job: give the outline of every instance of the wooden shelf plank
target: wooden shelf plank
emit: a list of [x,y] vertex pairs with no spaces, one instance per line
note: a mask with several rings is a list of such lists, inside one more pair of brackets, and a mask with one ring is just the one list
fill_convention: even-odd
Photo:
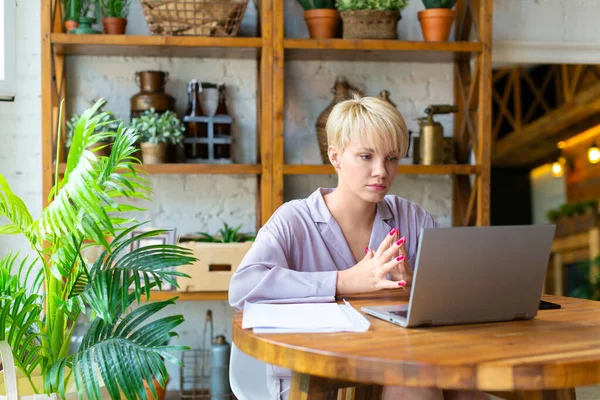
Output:
[[[164,174],[219,174],[242,175],[258,175],[261,171],[261,166],[257,164],[199,164],[173,163],[171,164],[151,164],[139,166],[136,168],[142,171],[144,170],[153,175]],[[65,162],[59,165],[59,173],[64,173],[66,166]]]
[[178,301],[215,301],[228,300],[228,291],[217,291],[195,292],[188,292],[166,291],[152,291],[150,301],[162,301],[170,299],[174,297],[179,297]]
[[[398,174],[405,174],[415,175],[419,174],[424,175],[448,175],[452,174],[461,175],[479,174],[481,171],[481,165],[467,165],[445,164],[443,165],[399,165],[398,170]],[[333,167],[330,165],[288,165],[290,164],[284,166],[284,175],[300,175],[304,174],[308,175],[335,174]]]
[[468,58],[473,54],[481,53],[484,47],[482,43],[476,42],[447,42],[443,43],[415,41],[385,40],[358,40],[336,39],[285,39],[283,44],[286,51],[286,59],[295,60],[316,60],[389,61],[426,62],[452,62],[462,58]]
[[116,35],[99,34],[95,35],[74,35],[58,33],[53,33],[50,38],[56,54],[98,56],[129,56],[199,57],[216,58],[258,58],[263,39],[254,37],[210,37],[188,36],[158,36]]

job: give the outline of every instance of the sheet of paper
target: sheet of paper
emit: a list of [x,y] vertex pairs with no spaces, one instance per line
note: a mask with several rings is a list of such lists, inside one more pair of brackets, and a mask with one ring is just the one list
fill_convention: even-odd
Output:
[[255,333],[308,333],[348,331],[353,332],[362,332],[367,331],[371,323],[347,303],[342,306],[336,303],[278,304],[261,304],[245,303],[242,324],[243,329],[253,328]]

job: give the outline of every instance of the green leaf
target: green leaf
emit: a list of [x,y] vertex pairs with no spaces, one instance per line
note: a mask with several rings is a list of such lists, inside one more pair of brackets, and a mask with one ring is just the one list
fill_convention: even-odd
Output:
[[[157,377],[161,382],[166,382],[167,374],[163,359],[174,360],[167,355],[169,351],[186,349],[186,347],[164,345],[170,340],[174,329],[183,322],[183,317],[179,315],[155,319],[156,314],[169,305],[174,304],[173,300],[162,302],[145,303],[127,315],[122,314],[121,310],[117,310],[114,323],[109,323],[101,319],[94,320],[84,337],[78,353],[68,356],[52,365],[47,375],[48,390],[56,389],[64,396],[64,386],[60,392],[59,382],[63,381],[68,374],[68,369],[72,368],[80,396],[85,392],[91,398],[95,398],[100,389],[98,383],[100,374],[111,397],[116,398],[123,396],[128,399],[145,398],[144,381],[148,381],[150,377]],[[135,298],[130,296],[128,302],[123,305],[126,309]]]
[[30,232],[30,230],[33,220],[31,215],[22,199],[13,193],[5,178],[0,173],[0,216],[6,217],[11,223],[5,229],[4,226],[0,233],[8,234],[23,233],[31,243],[35,243],[36,239],[34,234]]

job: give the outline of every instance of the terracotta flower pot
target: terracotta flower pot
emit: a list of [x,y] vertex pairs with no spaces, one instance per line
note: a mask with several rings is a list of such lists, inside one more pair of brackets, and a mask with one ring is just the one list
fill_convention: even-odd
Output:
[[315,9],[313,10],[308,10],[304,12],[304,18],[308,28],[310,37],[316,39],[334,38],[336,34],[338,24],[340,19],[338,11],[334,9]]
[[123,18],[108,17],[102,19],[105,34],[125,34],[126,27],[127,23],[127,19]]
[[455,12],[451,9],[440,8],[436,9],[429,9],[423,10],[418,13],[418,18],[420,22],[425,41],[440,42],[444,42],[448,41],[452,24],[455,18]]
[[148,399],[160,400],[164,400],[165,399],[166,391],[166,385],[165,383],[165,388],[162,388],[159,383],[157,379],[153,379],[153,385],[156,391],[157,395],[156,399],[154,399],[154,397],[146,381],[144,381],[144,385]]
[[151,143],[141,143],[142,156],[142,160],[143,164],[156,164],[165,163],[167,160],[167,153],[168,147],[166,143],[155,144]]
[[68,33],[73,29],[77,28],[79,25],[78,21],[74,20],[69,20],[65,21],[65,27],[66,33]]

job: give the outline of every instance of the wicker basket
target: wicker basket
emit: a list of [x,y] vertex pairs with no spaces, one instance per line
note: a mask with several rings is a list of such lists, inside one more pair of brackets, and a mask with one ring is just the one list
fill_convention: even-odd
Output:
[[141,2],[150,31],[154,34],[175,35],[210,36],[236,36],[239,30],[242,19],[246,9],[248,0],[226,0],[218,1],[196,0],[142,0]]
[[397,39],[397,23],[400,18],[400,11],[361,10],[353,11],[341,11],[340,14],[343,21],[343,39]]

